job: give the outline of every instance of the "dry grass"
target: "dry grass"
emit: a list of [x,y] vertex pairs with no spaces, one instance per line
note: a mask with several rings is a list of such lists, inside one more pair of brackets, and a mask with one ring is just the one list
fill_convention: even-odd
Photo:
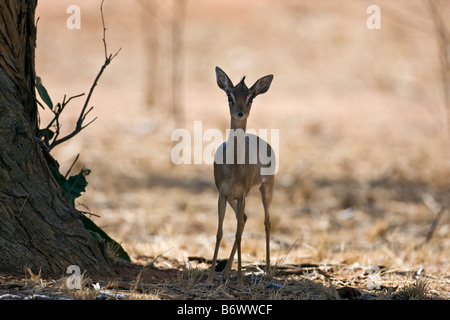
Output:
[[[78,206],[102,216],[95,221],[124,246],[134,262],[144,266],[154,261],[142,274],[155,268],[177,270],[179,276],[165,280],[133,279],[112,284],[99,278],[100,287],[132,299],[450,299],[450,213],[443,213],[429,242],[424,242],[436,215],[430,201],[448,207],[450,168],[448,162],[450,150],[439,86],[439,64],[429,22],[422,24],[420,32],[401,22],[408,19],[409,10],[420,7],[420,1],[405,1],[395,7],[379,0],[383,16],[381,31],[369,31],[365,26],[366,4],[354,1],[335,2],[279,1],[232,2],[224,1],[189,1],[185,26],[184,123],[176,125],[169,111],[167,75],[160,70],[170,69],[162,57],[159,63],[159,96],[153,107],[145,104],[149,53],[143,44],[149,31],[136,18],[141,11],[137,2],[129,5],[130,15],[121,15],[122,6],[111,0],[105,6],[109,49],[123,48],[100,82],[92,101],[97,121],[72,141],[54,150],[64,172],[80,152],[79,166],[90,167],[89,185]],[[268,73],[275,74],[273,88],[255,102],[248,127],[280,129],[280,169],[277,175],[272,214],[272,263],[276,267],[267,278],[258,269],[265,255],[263,215],[259,195],[250,196],[246,207],[248,219],[243,237],[243,259],[246,265],[245,289],[237,288],[234,278],[208,286],[204,283],[209,265],[188,260],[194,256],[210,259],[213,252],[217,222],[217,193],[214,186],[211,165],[172,165],[170,133],[180,126],[193,130],[193,120],[203,120],[203,129],[218,128],[225,132],[228,122],[226,100],[216,86],[213,71],[218,64],[235,80],[246,74],[249,83]],[[66,4],[39,1],[37,70],[53,99],[86,91],[102,60],[101,24],[97,3],[80,0],[83,16],[81,31],[70,31],[65,28]],[[234,240],[235,218],[228,207],[219,259],[227,258]],[[77,294],[79,298],[102,296],[90,284]],[[169,7],[160,11],[159,25],[166,24],[170,11]],[[31,286],[59,287],[55,282],[42,279]],[[14,280],[4,277],[0,286],[4,290]],[[164,49],[170,36],[160,30]],[[15,279],[25,286],[32,281],[26,274],[25,280]],[[78,114],[75,106],[67,122]],[[71,298],[76,295],[60,288]]]
[[409,272],[390,270],[376,266],[366,267],[356,265],[316,265],[310,264],[300,265],[284,265],[279,267],[274,276],[268,279],[257,266],[248,264],[245,268],[244,287],[238,287],[234,278],[211,285],[205,282],[207,275],[204,265],[194,265],[190,262],[189,266],[180,266],[178,274],[170,279],[155,281],[141,278],[141,272],[133,280],[125,281],[93,280],[83,274],[81,289],[68,289],[66,276],[56,280],[42,278],[38,275],[31,274],[16,278],[11,276],[0,278],[0,299],[51,300],[55,299],[140,300],[191,300],[195,299],[222,300],[337,300],[348,299],[371,300],[400,300],[449,299],[450,297],[436,286],[436,279],[421,272]]
[[427,280],[419,279],[411,283],[409,283],[399,290],[395,297],[397,297],[400,299],[408,299],[415,300],[424,299],[428,297],[429,295],[429,285]]

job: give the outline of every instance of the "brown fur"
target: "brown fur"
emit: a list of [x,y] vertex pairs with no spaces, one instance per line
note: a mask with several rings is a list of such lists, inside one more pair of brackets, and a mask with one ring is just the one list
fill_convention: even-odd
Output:
[[[216,74],[218,86],[227,93],[229,100],[231,123],[231,128],[236,131],[234,137],[229,137],[228,141],[221,145],[217,150],[214,165],[214,172],[215,182],[219,192],[218,207],[219,222],[210,276],[207,280],[211,282],[214,278],[218,252],[223,233],[223,222],[227,202],[234,209],[237,220],[237,226],[235,242],[223,273],[226,278],[229,274],[236,250],[238,251],[238,283],[242,286],[241,257],[241,239],[247,217],[245,213],[245,198],[252,189],[259,188],[261,195],[265,213],[266,249],[266,273],[270,267],[270,218],[269,209],[272,199],[274,180],[274,175],[261,175],[261,169],[269,164],[262,164],[259,155],[259,149],[263,144],[274,162],[273,151],[267,142],[253,135],[245,134],[247,119],[250,112],[252,99],[268,90],[273,78],[272,74],[259,79],[249,90],[245,84],[245,76],[238,85],[234,86],[229,78],[220,68],[216,67]],[[227,163],[227,148],[233,148],[232,163]],[[257,152],[257,162],[253,164],[249,161],[253,152]],[[252,149],[251,141],[257,141],[257,149]],[[244,156],[245,161],[239,161],[239,155]]]

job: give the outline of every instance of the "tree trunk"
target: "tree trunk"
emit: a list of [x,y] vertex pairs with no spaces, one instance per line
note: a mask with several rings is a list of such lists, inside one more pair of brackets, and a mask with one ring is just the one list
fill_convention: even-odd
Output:
[[113,268],[105,253],[105,249],[102,243],[95,239],[85,230],[78,211],[71,207],[65,195],[53,177],[43,154],[42,146],[36,136],[38,125],[38,115],[35,94],[35,58],[36,28],[34,18],[37,0],[0,0],[0,272],[17,272],[22,273],[28,268],[35,272],[52,275],[60,275],[65,273],[69,265],[78,265],[81,270],[93,274],[114,275]]

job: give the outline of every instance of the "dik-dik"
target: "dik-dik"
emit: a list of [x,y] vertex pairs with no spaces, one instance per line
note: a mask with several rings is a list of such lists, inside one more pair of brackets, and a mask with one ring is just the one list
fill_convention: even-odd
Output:
[[259,188],[265,213],[266,251],[266,262],[265,271],[268,272],[270,267],[270,219],[269,209],[272,199],[274,181],[275,155],[270,145],[262,139],[254,135],[245,133],[248,119],[253,100],[257,95],[265,93],[269,88],[273,79],[273,75],[268,75],[261,78],[249,89],[244,82],[245,77],[235,86],[223,70],[216,66],[216,77],[218,86],[227,94],[231,120],[229,139],[217,149],[214,160],[214,176],[216,186],[219,192],[218,205],[218,228],[215,249],[210,274],[207,282],[212,282],[214,278],[218,252],[223,233],[223,223],[227,201],[234,210],[237,220],[237,227],[235,241],[229,258],[222,274],[225,278],[229,275],[236,250],[238,254],[238,273],[237,278],[238,284],[242,286],[241,255],[241,239],[247,217],[245,213],[245,198],[254,188]]

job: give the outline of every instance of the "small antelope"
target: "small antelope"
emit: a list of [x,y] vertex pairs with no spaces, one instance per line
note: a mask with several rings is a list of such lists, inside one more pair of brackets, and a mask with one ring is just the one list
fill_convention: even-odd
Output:
[[247,121],[253,100],[257,95],[265,93],[269,88],[273,79],[273,74],[261,78],[249,89],[244,82],[245,77],[235,86],[223,70],[216,66],[216,77],[218,86],[227,93],[231,119],[231,128],[228,140],[217,149],[214,162],[214,172],[215,184],[219,191],[218,206],[218,228],[215,249],[210,274],[207,281],[212,282],[214,278],[218,252],[223,233],[223,223],[227,201],[234,210],[237,220],[237,227],[235,241],[228,261],[223,271],[224,278],[229,275],[236,250],[238,251],[238,274],[237,278],[238,284],[242,286],[241,259],[241,239],[247,217],[245,213],[245,198],[253,188],[259,188],[261,194],[265,215],[266,249],[266,262],[265,271],[268,272],[270,267],[270,222],[269,208],[271,203],[274,183],[274,175],[275,155],[270,145],[262,139],[254,135],[245,133]]

